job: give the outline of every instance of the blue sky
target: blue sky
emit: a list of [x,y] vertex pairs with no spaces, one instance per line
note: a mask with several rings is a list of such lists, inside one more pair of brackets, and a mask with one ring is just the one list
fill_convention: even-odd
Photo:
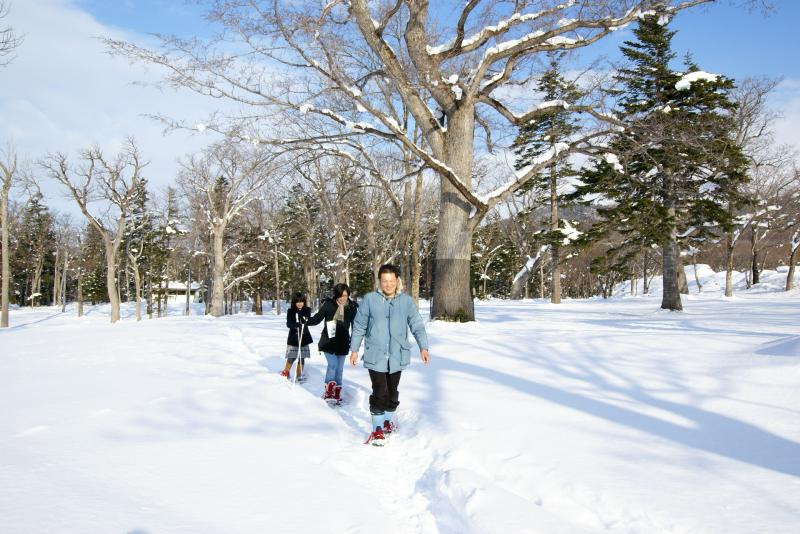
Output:
[[[163,136],[162,127],[143,114],[162,114],[185,120],[190,124],[202,122],[223,103],[183,91],[136,86],[132,82],[155,82],[162,79],[159,69],[130,64],[124,58],[109,59],[98,35],[153,44],[147,33],[174,33],[181,36],[206,35],[213,33],[196,2],[179,0],[13,0],[7,22],[26,37],[13,62],[3,70],[0,91],[0,141],[14,143],[22,157],[33,161],[57,150],[72,155],[94,144],[114,154],[128,135],[135,136],[149,161],[147,176],[156,190],[172,182],[179,169],[178,160],[213,141],[212,134],[182,131]],[[779,141],[800,147],[800,62],[794,57],[797,47],[791,45],[800,16],[800,0],[774,0],[775,10],[769,17],[731,6],[744,0],[724,0],[719,4],[681,13],[672,24],[678,32],[673,45],[680,56],[689,49],[702,69],[738,78],[750,75],[780,77],[785,79],[771,97],[771,105],[784,114],[775,129]],[[585,51],[585,55],[601,53],[613,59],[621,42],[632,35],[627,28]],[[52,181],[42,180],[48,200],[68,211],[70,204]]]
[[[680,13],[671,27],[678,31],[674,41],[674,47],[679,57],[690,50],[701,68],[738,78],[750,75],[793,78],[800,78],[800,61],[796,57],[797,47],[787,44],[798,31],[797,24],[800,20],[800,0],[772,0],[773,9],[768,14],[742,6],[744,0],[724,0],[714,4],[701,6]],[[126,0],[115,2],[104,0],[77,0],[77,5],[94,16],[99,22],[122,29],[142,33],[173,33],[180,36],[207,35],[211,29],[204,19],[204,9],[194,2],[183,0]],[[631,34],[627,31],[614,35],[591,51],[614,57],[620,43]]]

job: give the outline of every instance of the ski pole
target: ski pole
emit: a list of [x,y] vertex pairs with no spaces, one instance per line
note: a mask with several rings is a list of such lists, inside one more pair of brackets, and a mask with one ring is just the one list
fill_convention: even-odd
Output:
[[301,321],[299,328],[298,344],[297,363],[297,368],[295,373],[294,382],[295,384],[298,380],[299,375],[302,370],[301,362],[302,362],[301,354],[302,356],[302,341],[304,328],[304,324]]

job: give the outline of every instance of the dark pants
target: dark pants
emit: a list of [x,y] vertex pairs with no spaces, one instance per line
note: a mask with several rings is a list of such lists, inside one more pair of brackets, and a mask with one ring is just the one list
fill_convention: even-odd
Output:
[[381,414],[387,411],[394,412],[399,404],[398,397],[399,399],[398,387],[401,375],[401,371],[391,374],[387,372],[381,372],[369,370],[369,374],[372,385],[372,393],[369,398],[370,412],[373,414]]

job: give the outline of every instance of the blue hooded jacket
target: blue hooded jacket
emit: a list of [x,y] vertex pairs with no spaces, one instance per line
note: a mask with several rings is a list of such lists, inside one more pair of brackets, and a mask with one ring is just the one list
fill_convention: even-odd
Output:
[[412,298],[403,292],[390,299],[377,290],[366,295],[361,302],[354,320],[350,348],[351,352],[357,352],[364,338],[365,348],[363,356],[364,367],[375,371],[393,373],[403,370],[409,365],[411,344],[408,340],[408,330],[410,329],[420,349],[428,349],[428,340],[423,321]]

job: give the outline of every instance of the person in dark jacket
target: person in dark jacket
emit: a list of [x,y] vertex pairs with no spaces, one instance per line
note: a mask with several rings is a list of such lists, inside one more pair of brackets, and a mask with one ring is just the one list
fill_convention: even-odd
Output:
[[320,338],[319,349],[324,355],[327,361],[327,368],[325,378],[325,387],[323,398],[327,401],[340,404],[344,363],[349,350],[351,325],[357,311],[358,305],[349,298],[350,290],[348,284],[340,283],[333,287],[333,298],[324,300],[318,311],[308,321],[307,325],[316,325],[324,321],[324,327]]
[[[299,292],[294,294],[291,303],[291,307],[287,310],[286,323],[289,330],[286,353],[286,363],[284,369],[280,374],[288,379],[290,376],[290,371],[298,356],[300,357],[296,378],[298,381],[302,381],[304,377],[302,372],[305,365],[304,360],[310,356],[309,344],[313,343],[313,339],[306,325],[310,317],[310,309],[307,305],[305,295]],[[302,340],[300,337],[302,331]]]

